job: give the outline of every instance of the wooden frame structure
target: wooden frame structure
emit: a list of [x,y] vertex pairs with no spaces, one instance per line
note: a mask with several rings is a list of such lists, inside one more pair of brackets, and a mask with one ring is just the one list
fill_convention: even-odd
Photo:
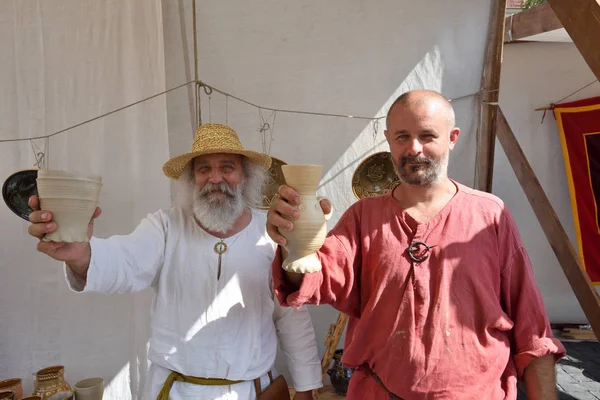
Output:
[[[493,121],[489,121],[487,127],[494,125],[495,129],[482,130],[482,135],[487,136],[491,142],[497,136],[551,246],[596,336],[600,339],[600,297],[581,265],[580,260],[536,176],[500,108],[496,102],[495,107],[500,115]],[[547,0],[547,2],[515,15],[506,17],[502,27],[497,26],[490,28],[499,31],[507,28],[512,31],[502,33],[502,42],[514,40],[564,27],[571,37],[575,45],[596,77],[600,79],[600,53],[596,41],[600,36],[600,0],[582,0],[576,5],[569,0]],[[492,176],[493,159],[481,163],[481,158],[485,158],[486,154],[480,154],[477,169],[483,168],[486,175]],[[495,71],[499,74],[502,61],[498,59],[490,59],[489,52],[486,66],[490,63],[496,63]],[[490,36],[491,41],[496,40],[496,45],[503,46],[496,37]],[[479,186],[485,191],[488,187]],[[494,45],[488,42],[488,47]]]
[[[524,38],[558,29],[564,28],[596,77],[600,80],[600,49],[596,41],[600,36],[600,0],[579,0],[576,5],[570,0],[551,0],[514,15],[506,16],[506,0],[494,0],[491,11],[486,53],[482,81],[482,123],[478,138],[476,161],[477,178],[476,183],[477,189],[491,192],[493,177],[494,149],[496,136],[504,150],[521,186],[524,191],[573,291],[591,326],[596,338],[600,338],[600,298],[581,264],[578,256],[555,212],[498,104],[500,77],[503,45]],[[322,363],[323,372],[325,371],[337,346],[347,319],[341,313],[336,323],[331,327],[325,343],[327,347]]]
[[562,24],[552,9],[549,3],[543,3],[529,9],[505,18],[504,27],[504,42],[505,44],[543,33],[563,28]]
[[597,40],[600,38],[600,0],[581,0],[574,2],[567,0],[547,0],[556,15],[573,41],[573,42],[596,77],[600,80],[600,53]]

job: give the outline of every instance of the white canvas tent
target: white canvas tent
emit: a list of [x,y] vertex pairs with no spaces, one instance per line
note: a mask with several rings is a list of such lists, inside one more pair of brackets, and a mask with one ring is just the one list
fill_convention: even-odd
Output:
[[[492,1],[467,0],[422,2],[385,0],[374,4],[358,0],[315,3],[262,1],[252,2],[197,2],[198,77],[208,84],[264,107],[372,117],[383,116],[396,95],[411,88],[437,89],[453,101],[462,133],[458,148],[451,154],[450,175],[459,182],[473,187],[480,104],[476,95],[480,91]],[[92,0],[12,1],[0,3],[0,140],[34,137],[52,133],[193,80],[195,72],[191,0],[118,2]],[[134,399],[145,378],[149,312],[153,294],[149,291],[125,296],[77,295],[67,290],[60,265],[35,252],[35,242],[27,233],[27,224],[5,208],[0,208],[1,233],[0,268],[0,378],[22,377],[26,393],[32,391],[32,373],[48,365],[64,365],[69,383],[91,376],[103,376],[107,381],[106,399]],[[145,214],[170,205],[169,181],[160,171],[165,159],[189,149],[195,123],[194,85],[187,86],[49,138],[46,160],[51,168],[80,169],[101,174],[105,180],[100,202],[104,212],[95,227],[99,237],[130,232]],[[214,92],[210,97],[202,93],[202,120],[228,123],[236,129],[246,147],[267,151],[289,163],[323,164],[325,172],[319,193],[331,198],[337,210],[330,224],[355,200],[350,188],[351,171],[368,155],[385,148],[382,122],[376,129],[370,120],[277,112],[269,148],[258,128],[271,113]],[[35,164],[30,141],[0,142],[0,177]],[[552,272],[559,282],[545,283],[547,266],[535,264],[545,250],[530,240],[528,244],[545,301],[568,308],[552,316],[576,315],[574,302],[552,303],[556,285],[567,290],[554,265]],[[327,329],[338,313],[328,307],[310,307],[321,353]],[[522,198],[519,186],[505,190],[501,156],[496,161],[495,189],[518,213]],[[33,143],[43,148],[44,139]],[[519,225],[526,232],[535,228]]]

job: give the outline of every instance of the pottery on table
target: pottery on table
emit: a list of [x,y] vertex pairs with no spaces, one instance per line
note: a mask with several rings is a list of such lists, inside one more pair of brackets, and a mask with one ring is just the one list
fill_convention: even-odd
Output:
[[22,381],[20,378],[13,378],[0,381],[0,392],[5,391],[15,391],[15,400],[21,400],[22,396],[23,396]]
[[315,196],[322,173],[322,167],[318,165],[284,165],[281,167],[284,175],[286,184],[299,193],[301,203],[297,206],[300,213],[299,219],[293,221],[294,227],[292,231],[280,231],[287,241],[285,248],[289,255],[283,260],[282,267],[285,271],[300,273],[309,273],[321,270],[321,264],[315,253],[323,244],[327,231],[327,220],[331,217],[331,212],[324,216],[319,201],[324,198]]
[[62,391],[64,392],[59,392],[50,396],[45,399],[47,400],[73,400],[74,398],[74,392],[70,391]]
[[0,400],[15,400],[15,391],[11,390],[9,391],[3,390],[5,391],[0,391]]
[[53,232],[46,234],[43,240],[59,242],[89,242],[87,233],[89,222],[97,206],[103,180],[97,175],[74,173],[66,171],[42,169],[38,171],[37,185],[40,201],[40,208],[51,212],[54,220],[57,224],[57,229]]
[[390,152],[385,151],[373,154],[361,162],[354,172],[352,178],[352,190],[357,199],[368,197],[373,197],[385,194],[392,190],[401,183],[395,172]]
[[342,395],[346,395],[348,387],[352,374],[352,369],[346,367],[342,364],[341,360],[343,353],[343,349],[339,349],[335,351],[333,358],[333,365],[327,372],[330,377],[331,383],[336,393]]
[[95,377],[81,380],[74,385],[74,389],[75,395],[76,400],[102,400],[103,396],[104,386],[104,382],[103,378]]
[[36,374],[34,385],[34,391],[31,395],[41,397],[42,400],[54,400],[73,399],[73,391],[70,385],[64,380],[64,366],[52,366],[39,370]]

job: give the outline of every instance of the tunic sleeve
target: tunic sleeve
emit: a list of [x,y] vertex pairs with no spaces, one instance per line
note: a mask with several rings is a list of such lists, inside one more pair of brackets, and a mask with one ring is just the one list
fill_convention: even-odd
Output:
[[321,370],[321,364],[318,353],[314,330],[308,310],[304,307],[297,309],[287,307],[283,307],[275,301],[274,317],[274,321],[281,349],[285,357],[287,366],[290,372],[293,381],[293,385],[296,391],[308,391],[322,387]]
[[550,354],[554,355],[556,361],[565,356],[566,352],[564,347],[560,341],[554,338],[542,298],[534,276],[530,260],[522,244],[514,222],[511,217],[505,215],[508,234],[507,240],[513,240],[514,246],[505,246],[509,251],[506,264],[501,275],[501,282],[502,298],[505,311],[514,324],[511,334],[511,343],[513,358],[517,371],[517,375],[520,379],[525,368],[535,358]]
[[65,276],[70,289],[76,292],[97,292],[106,294],[136,292],[148,288],[154,284],[164,260],[166,229],[162,212],[149,215],[141,221],[137,228],[129,235],[116,235],[106,239],[101,239],[93,237],[90,241],[91,251],[91,259],[86,281],[82,281],[74,276],[65,263]]
[[359,318],[360,314],[360,261],[360,254],[361,246],[359,217],[355,207],[351,207],[341,218],[336,226],[330,231],[317,255],[322,265],[322,270],[314,273],[305,274],[299,290],[295,291],[285,277],[285,273],[281,267],[282,263],[282,255],[279,248],[272,265],[272,271],[276,295],[283,306],[298,307],[304,304],[329,304],[338,310],[350,316]]

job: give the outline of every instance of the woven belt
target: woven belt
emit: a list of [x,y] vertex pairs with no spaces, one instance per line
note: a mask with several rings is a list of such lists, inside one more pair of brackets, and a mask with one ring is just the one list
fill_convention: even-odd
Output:
[[168,400],[169,396],[172,386],[175,381],[190,383],[198,385],[211,386],[224,386],[233,385],[244,382],[243,380],[234,381],[232,380],[213,378],[202,378],[190,376],[183,375],[177,372],[172,371],[169,375],[159,393],[157,400]]

